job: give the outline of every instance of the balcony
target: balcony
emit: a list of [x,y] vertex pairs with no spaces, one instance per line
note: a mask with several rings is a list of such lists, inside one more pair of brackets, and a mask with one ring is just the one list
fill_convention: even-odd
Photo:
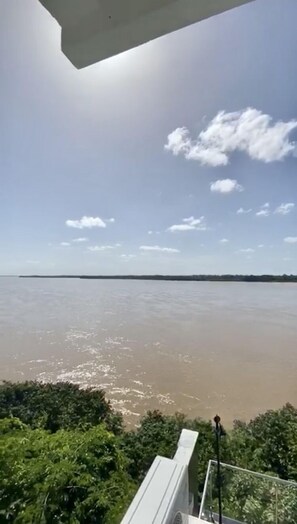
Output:
[[[223,524],[261,524],[265,523],[278,524],[297,524],[297,483],[287,481],[274,477],[225,464],[221,464],[221,481]],[[216,461],[209,461],[199,516],[202,521],[214,523],[219,522],[218,515],[218,498],[217,465]]]
[[[210,461],[207,469],[204,489],[199,511],[199,503],[197,493],[197,465],[196,460],[199,453],[199,443],[198,432],[183,430],[180,437],[177,451],[172,459],[157,456],[129,508],[121,524],[195,524],[206,522],[219,524],[217,461]],[[297,524],[297,483],[286,481],[275,477],[220,463],[220,481],[222,500],[222,524]]]

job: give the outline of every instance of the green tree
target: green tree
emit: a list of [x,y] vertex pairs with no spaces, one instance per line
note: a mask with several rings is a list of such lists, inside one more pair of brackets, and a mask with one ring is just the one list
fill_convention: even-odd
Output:
[[[101,425],[85,430],[60,430],[53,434],[41,429],[32,430],[14,419],[0,421],[0,521],[28,524],[47,523],[91,523],[117,524],[135,492],[135,487],[126,471],[126,460],[118,444],[118,439]],[[11,430],[7,431],[10,424]]]
[[104,421],[110,430],[118,434],[122,432],[123,426],[121,415],[113,411],[110,404],[105,398],[105,394],[102,390],[86,389],[81,389],[78,385],[66,382],[45,384],[34,381],[19,383],[4,382],[0,387],[0,419],[11,416],[18,418],[23,422],[33,428],[43,428],[53,432],[63,429],[73,429],[79,427],[96,425]]
[[233,431],[231,435],[230,450],[232,463],[244,468],[251,469],[256,471],[272,473],[286,480],[289,479],[297,481],[297,409],[287,403],[284,407],[278,410],[271,410],[258,416],[247,424],[239,422],[235,423]]
[[[138,483],[142,481],[157,454],[170,458],[174,456],[182,428],[189,429],[199,432],[199,449],[197,467],[197,488],[200,494],[202,494],[208,462],[211,459],[215,459],[215,438],[211,422],[197,418],[192,420],[188,419],[185,415],[178,413],[173,416],[166,416],[157,411],[147,413],[136,430],[124,433],[122,440],[122,447],[129,462],[128,470],[130,474]],[[229,457],[228,438],[226,435],[221,441],[222,453],[222,459],[228,461]]]

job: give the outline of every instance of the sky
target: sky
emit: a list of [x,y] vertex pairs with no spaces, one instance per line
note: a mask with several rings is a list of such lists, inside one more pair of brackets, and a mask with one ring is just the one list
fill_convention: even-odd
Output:
[[0,274],[98,274],[297,273],[297,100],[296,33],[297,0],[259,0],[204,21],[82,70],[76,70],[60,50],[60,27],[37,0],[0,0],[0,93],[0,219],[1,229]]

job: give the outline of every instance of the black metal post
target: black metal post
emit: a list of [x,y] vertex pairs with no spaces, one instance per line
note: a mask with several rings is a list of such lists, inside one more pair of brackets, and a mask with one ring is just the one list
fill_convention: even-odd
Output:
[[217,486],[218,492],[219,514],[219,524],[222,524],[222,501],[221,484],[220,451],[220,445],[221,429],[220,418],[217,414],[214,418],[216,434],[216,443],[217,465]]

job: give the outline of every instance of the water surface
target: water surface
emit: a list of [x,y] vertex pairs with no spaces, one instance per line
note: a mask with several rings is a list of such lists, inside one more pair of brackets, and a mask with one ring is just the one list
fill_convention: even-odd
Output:
[[288,402],[297,404],[297,364],[296,353],[297,331],[297,284],[193,282],[74,280],[60,280],[0,278],[0,378],[13,380],[36,379],[47,381],[68,380],[87,386],[103,387],[112,403],[124,413],[128,422],[134,424],[147,409],[158,409],[170,413],[181,410],[191,416],[213,417],[218,411],[227,426],[236,418],[247,419],[269,408],[277,408]]

